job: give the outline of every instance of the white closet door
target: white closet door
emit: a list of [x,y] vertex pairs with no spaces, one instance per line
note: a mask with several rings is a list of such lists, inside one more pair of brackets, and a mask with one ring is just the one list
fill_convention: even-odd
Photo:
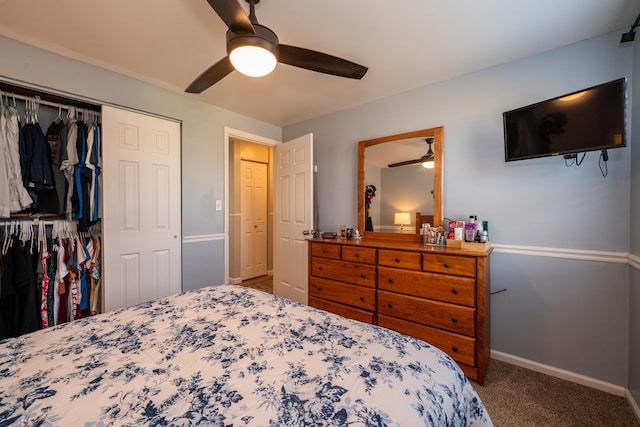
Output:
[[103,188],[103,246],[104,308],[108,311],[137,304],[180,292],[181,288],[181,131],[179,123],[129,111],[103,106],[102,112],[103,160],[102,176]]
[[267,164],[242,160],[241,165],[241,176],[242,182],[241,205],[242,211],[241,232],[242,236],[241,247],[241,273],[242,281],[267,274]]

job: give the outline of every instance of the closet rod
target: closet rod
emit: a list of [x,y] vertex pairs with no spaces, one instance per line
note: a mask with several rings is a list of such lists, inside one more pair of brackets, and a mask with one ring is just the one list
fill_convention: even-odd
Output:
[[68,222],[77,223],[77,220],[73,220],[69,221],[65,219],[50,219],[44,220],[46,219],[32,218],[21,218],[17,217],[15,218],[4,218],[0,219],[0,229],[4,228],[5,224],[15,222],[17,223],[30,222],[34,225],[41,223],[45,225],[52,225],[58,222]]
[[32,96],[27,96],[10,92],[2,91],[0,88],[0,98],[4,97],[7,99],[19,99],[25,101],[29,98],[31,99],[35,99],[38,105],[45,105],[49,106],[63,109],[68,110],[72,108],[76,111],[81,111],[86,110],[99,115],[100,113],[99,111],[86,108],[82,107],[78,107],[61,103],[53,102],[41,99],[38,95]]

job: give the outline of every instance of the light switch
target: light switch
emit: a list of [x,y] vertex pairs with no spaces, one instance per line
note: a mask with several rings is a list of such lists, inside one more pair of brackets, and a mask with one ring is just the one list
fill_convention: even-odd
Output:
[[215,202],[216,206],[216,208],[215,206],[216,211],[221,211],[222,209],[222,200],[216,200]]

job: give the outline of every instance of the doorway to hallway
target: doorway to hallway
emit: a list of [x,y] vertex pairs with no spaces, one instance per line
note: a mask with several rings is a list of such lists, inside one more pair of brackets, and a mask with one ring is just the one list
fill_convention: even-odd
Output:
[[273,158],[273,148],[269,145],[257,143],[230,136],[228,143],[228,186],[227,209],[229,256],[228,270],[229,283],[238,284],[249,279],[273,274]]

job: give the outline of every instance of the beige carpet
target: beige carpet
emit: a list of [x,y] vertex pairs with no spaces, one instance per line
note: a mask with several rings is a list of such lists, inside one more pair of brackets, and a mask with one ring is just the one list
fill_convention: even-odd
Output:
[[[471,381],[485,405],[496,427],[632,427],[639,427],[640,423],[635,417],[626,398],[614,395],[492,359],[490,364],[484,388]],[[265,276],[243,282],[241,285],[272,293],[272,281],[270,276]]]
[[603,427],[635,427],[640,426],[626,398],[614,395],[492,359],[490,365],[484,388],[472,382],[485,405],[496,427],[538,427],[542,426],[565,427],[586,426]]

